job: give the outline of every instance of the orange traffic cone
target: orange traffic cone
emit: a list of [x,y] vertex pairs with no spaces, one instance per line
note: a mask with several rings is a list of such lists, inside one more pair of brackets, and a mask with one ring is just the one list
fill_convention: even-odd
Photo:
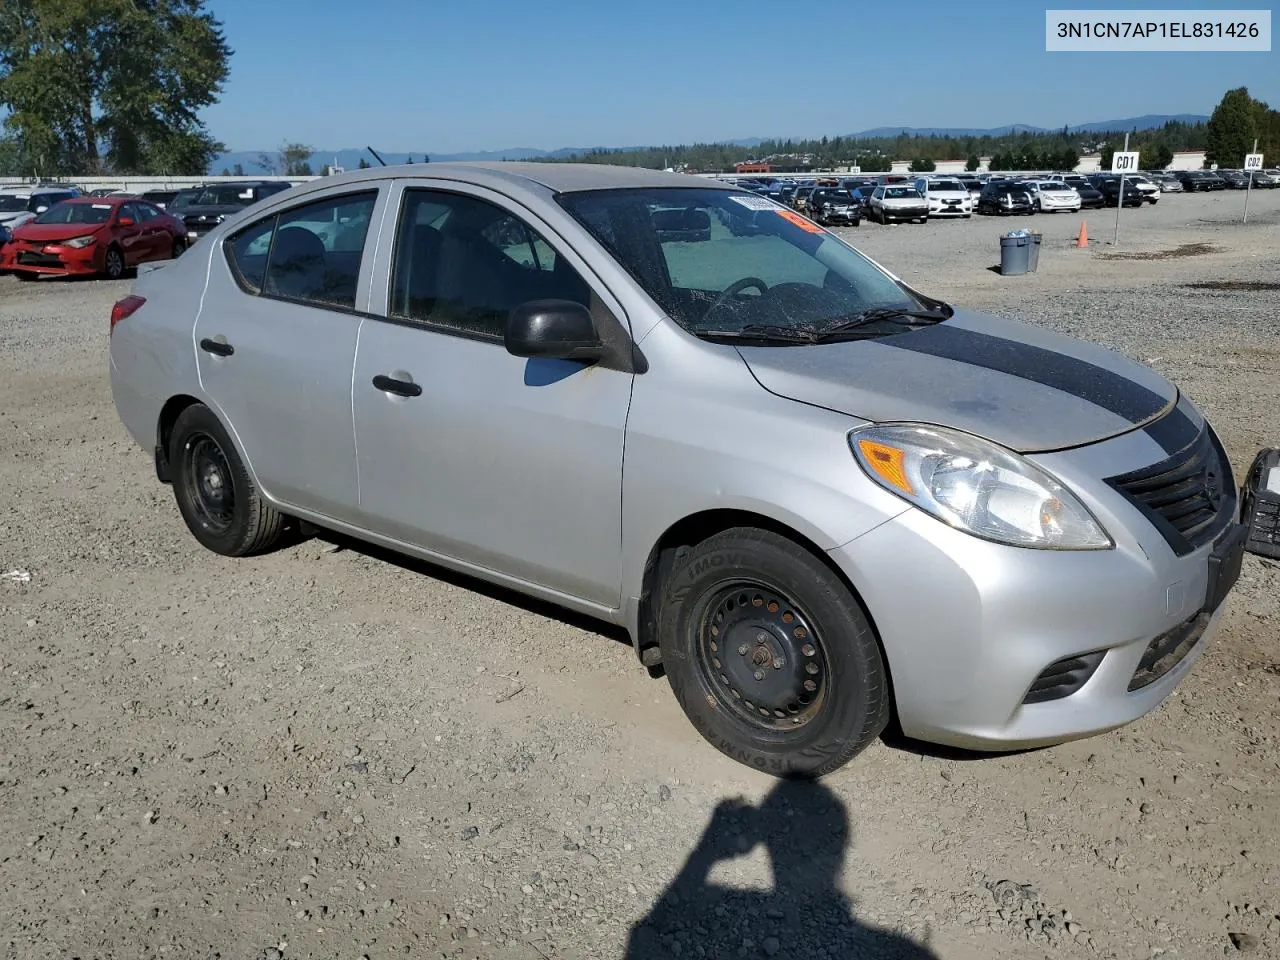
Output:
[[1082,221],[1078,237],[1075,246],[1078,248],[1088,247],[1088,240],[1086,223]]

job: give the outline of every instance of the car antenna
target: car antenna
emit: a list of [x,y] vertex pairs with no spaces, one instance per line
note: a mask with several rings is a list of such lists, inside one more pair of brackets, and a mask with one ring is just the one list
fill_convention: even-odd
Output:
[[373,156],[383,167],[387,165],[383,159],[379,155],[372,147],[367,146],[366,148]]

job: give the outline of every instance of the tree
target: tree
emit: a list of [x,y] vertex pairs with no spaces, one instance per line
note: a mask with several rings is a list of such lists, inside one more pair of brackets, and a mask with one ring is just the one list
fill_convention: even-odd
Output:
[[406,162],[408,164],[413,164],[413,159],[411,154],[410,153],[407,157]]
[[910,163],[910,172],[931,172],[936,171],[936,164],[934,160],[927,158],[917,158]]
[[1104,171],[1110,171],[1112,166],[1113,157],[1115,152],[1115,148],[1112,144],[1107,144],[1100,150],[1099,161],[1099,170]]
[[309,162],[310,157],[314,152],[314,148],[308,145],[296,142],[283,144],[279,152],[284,175],[292,176],[313,175]]
[[1049,165],[1055,168],[1067,172],[1073,172],[1079,163],[1079,152],[1073,147],[1064,147],[1058,153],[1053,164]]
[[1166,169],[1173,161],[1173,151],[1161,140],[1155,140],[1139,146],[1139,165],[1142,170],[1154,171]]
[[369,169],[371,165],[364,158],[360,158],[358,164],[358,169]]
[[232,175],[229,169],[225,167],[223,167],[219,175],[223,177],[228,177]]
[[236,163],[233,168],[232,172],[234,176],[239,177],[245,176],[244,170],[242,164]]
[[966,171],[973,172],[978,170],[981,164],[980,157],[976,154],[970,154],[966,162],[965,167]]
[[271,154],[264,152],[260,152],[253,164],[268,174],[274,174],[276,170],[276,157]]
[[202,0],[7,0],[0,7],[0,106],[6,113],[3,125],[21,141],[21,163],[27,171],[66,174],[95,174],[107,169],[124,174],[203,173],[222,146],[208,135],[198,112],[217,101],[232,52],[224,39],[221,23],[205,10]]
[[424,153],[421,162],[424,163],[430,163],[430,159],[428,155]]
[[1256,102],[1249,95],[1246,87],[1240,87],[1227,92],[1214,110],[1208,122],[1205,163],[1209,165],[1215,164],[1227,168],[1238,168],[1242,166],[1246,154],[1252,151],[1253,142],[1259,135]]

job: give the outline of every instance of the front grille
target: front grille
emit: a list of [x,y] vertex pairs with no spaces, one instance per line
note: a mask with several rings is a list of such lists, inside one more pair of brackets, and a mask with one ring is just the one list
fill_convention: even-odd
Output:
[[27,251],[21,251],[17,257],[17,263],[21,265],[43,267],[57,267],[62,266],[62,262],[59,256]]
[[1039,675],[1024,698],[1023,704],[1032,704],[1061,699],[1070,696],[1080,690],[1091,677],[1103,659],[1104,653],[1100,651],[1065,658],[1050,665]]
[[1210,541],[1234,514],[1236,499],[1229,463],[1215,436],[1206,425],[1194,442],[1182,451],[1152,466],[1108,479],[1107,483],[1122,493],[1145,514],[1179,556],[1184,556]]
[[1151,641],[1144,653],[1128,685],[1128,692],[1134,692],[1159,680],[1183,660],[1201,638],[1210,618],[1210,613],[1201,613]]

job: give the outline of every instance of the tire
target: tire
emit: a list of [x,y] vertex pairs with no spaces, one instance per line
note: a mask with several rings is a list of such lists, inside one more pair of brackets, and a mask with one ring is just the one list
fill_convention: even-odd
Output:
[[265,502],[245,467],[224,427],[210,409],[201,404],[194,404],[181,411],[173,428],[169,454],[175,498],[183,518],[192,534],[206,548],[223,556],[238,557],[268,551],[280,541],[284,517]]
[[104,259],[104,275],[111,280],[119,280],[123,278],[125,271],[125,262],[123,253],[119,248],[113,245],[107,249]]
[[659,586],[656,621],[665,672],[677,701],[700,734],[728,757],[772,775],[787,778],[816,778],[842,767],[880,735],[890,716],[888,679],[873,630],[854,596],[833,572],[805,548],[772,532],[734,527],[678,554]]
[[174,238],[172,245],[170,259],[177,259],[186,251],[187,247],[185,241],[179,238]]
[[24,270],[15,270],[11,272],[21,281],[29,282],[37,279],[39,277],[36,273]]

